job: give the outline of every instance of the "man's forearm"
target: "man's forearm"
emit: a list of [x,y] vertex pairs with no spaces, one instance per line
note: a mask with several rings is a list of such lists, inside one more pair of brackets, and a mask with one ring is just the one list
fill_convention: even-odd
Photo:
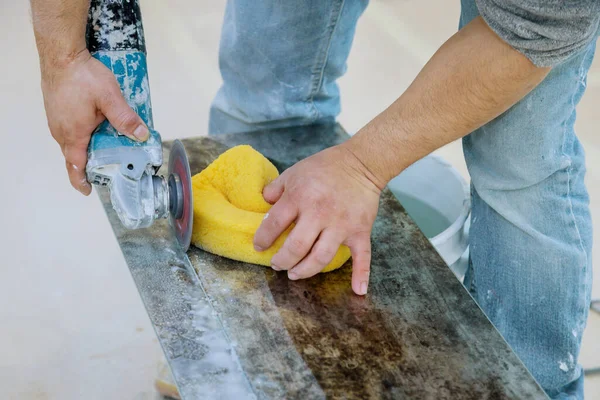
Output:
[[51,67],[64,65],[86,49],[85,32],[90,2],[89,0],[31,0],[32,19],[35,37],[42,69]]
[[543,80],[550,68],[537,68],[523,55],[504,42],[478,17],[447,41],[436,53],[401,97],[349,140],[346,145],[366,166],[378,186],[382,187],[409,165],[442,146],[468,134],[501,114],[521,99]]

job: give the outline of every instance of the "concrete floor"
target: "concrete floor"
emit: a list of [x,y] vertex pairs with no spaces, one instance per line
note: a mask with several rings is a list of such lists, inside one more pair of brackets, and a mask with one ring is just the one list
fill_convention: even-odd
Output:
[[[6,171],[0,205],[4,211],[1,246],[3,276],[0,282],[0,355],[0,399],[156,399],[152,384],[161,355],[156,339],[106,218],[96,197],[84,198],[70,188],[59,148],[48,133],[39,86],[39,70],[26,1],[1,1],[0,6],[0,45],[6,58],[0,65],[0,116],[3,144],[0,148],[0,168]],[[165,139],[200,135],[206,132],[208,106],[221,81],[217,66],[217,51],[224,0],[142,0],[148,46],[151,84],[155,114],[155,123]],[[350,59],[348,74],[342,79],[343,111],[340,120],[349,131],[356,131],[400,94],[435,50],[456,28],[459,9],[458,2],[434,0],[425,6],[416,1],[374,0],[361,21]],[[594,157],[600,147],[595,115],[600,97],[600,62],[596,62],[589,78],[587,93],[579,110],[578,129],[588,153],[588,178],[596,227],[600,200],[600,161]],[[584,339],[582,361],[585,366],[600,366],[600,315],[592,313]],[[466,175],[459,142],[438,151]],[[600,380],[600,376],[587,380],[587,399],[600,399]],[[600,298],[600,276],[597,272],[594,294]],[[596,252],[595,265],[600,265],[600,259]]]

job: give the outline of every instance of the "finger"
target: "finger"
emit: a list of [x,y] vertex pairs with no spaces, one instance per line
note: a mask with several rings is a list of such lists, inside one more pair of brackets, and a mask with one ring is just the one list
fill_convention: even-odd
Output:
[[319,221],[307,216],[305,217],[300,217],[298,221],[286,239],[283,245],[273,257],[271,261],[272,268],[276,270],[288,270],[294,267],[307,256],[311,250],[321,231]]
[[104,95],[100,97],[98,107],[112,126],[119,132],[132,139],[138,141],[144,141],[148,139],[149,135],[149,130],[139,116],[126,102],[116,83],[106,90]]
[[288,272],[288,276],[290,280],[303,279],[311,277],[322,271],[333,259],[343,241],[343,236],[337,232],[331,229],[325,229],[320,235],[317,241],[311,250],[310,254]]
[[254,236],[254,248],[258,251],[263,251],[269,248],[275,241],[291,224],[296,218],[298,214],[298,210],[294,204],[284,198],[283,198],[273,206],[265,216],[265,218],[257,230]]
[[263,196],[266,201],[271,204],[275,204],[281,197],[284,191],[284,179],[280,176],[269,184],[263,189]]
[[367,234],[362,234],[354,237],[347,241],[346,245],[350,248],[352,259],[352,287],[354,292],[359,295],[365,295],[367,292],[370,272],[371,252],[371,247],[370,236]]
[[85,169],[87,161],[87,146],[84,142],[80,144],[76,143],[69,143],[65,145],[63,150],[65,158],[66,167],[71,185],[77,190],[86,196],[90,194],[92,189],[90,184],[86,178]]

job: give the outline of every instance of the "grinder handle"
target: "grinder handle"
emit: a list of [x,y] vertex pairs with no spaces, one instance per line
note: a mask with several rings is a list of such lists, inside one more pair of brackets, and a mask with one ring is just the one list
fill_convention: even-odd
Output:
[[[154,130],[146,57],[146,50],[141,13],[138,0],[91,0],[86,31],[87,47],[91,54],[113,72],[117,80],[124,98],[132,108],[142,119],[150,130],[150,138],[144,142],[137,142],[121,134],[106,120],[95,129],[88,147],[88,180],[90,169],[102,164],[106,164],[108,158],[128,157],[129,152],[122,150],[133,147],[147,150],[153,154],[147,162],[157,169],[162,163],[162,146],[160,134]],[[146,165],[135,165],[137,172],[142,173]],[[139,161],[141,157],[133,157]],[[121,162],[130,163],[126,159]]]

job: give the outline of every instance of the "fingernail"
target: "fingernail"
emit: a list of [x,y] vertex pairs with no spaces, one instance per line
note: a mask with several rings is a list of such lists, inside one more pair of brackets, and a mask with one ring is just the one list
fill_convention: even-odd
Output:
[[280,271],[281,269],[281,268],[274,264],[271,264],[271,268],[276,271]]
[[360,288],[360,294],[362,295],[366,295],[367,291],[368,283],[366,282],[362,282]]
[[264,251],[264,248],[261,247],[255,244],[254,247],[255,250],[258,251]]
[[86,196],[89,194],[88,191],[90,188],[91,190],[91,186],[87,181],[83,180],[77,189],[80,193]]
[[149,134],[148,129],[143,125],[139,125],[135,130],[133,133],[133,135],[137,138],[141,140],[145,140],[148,136]]
[[288,277],[290,280],[294,280],[298,278],[297,274],[291,271],[288,272]]

